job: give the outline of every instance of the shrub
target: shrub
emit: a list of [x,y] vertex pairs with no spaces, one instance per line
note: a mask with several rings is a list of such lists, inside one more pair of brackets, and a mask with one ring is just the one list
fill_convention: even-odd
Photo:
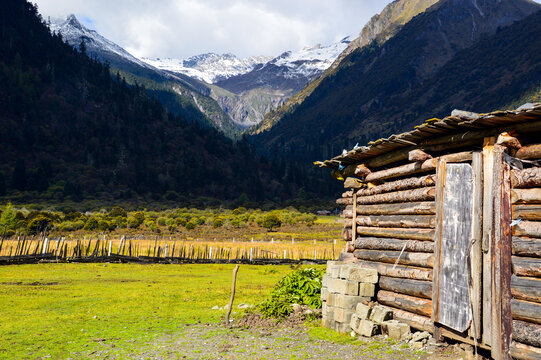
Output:
[[272,213],[265,215],[262,221],[262,226],[270,231],[274,231],[272,230],[281,226],[281,222],[280,218],[275,214]]
[[222,227],[224,223],[224,219],[220,217],[216,217],[213,222],[213,224],[212,222],[213,228],[217,228]]
[[240,228],[245,227],[245,224],[240,217],[234,217],[230,222],[231,225],[236,228]]
[[124,218],[128,216],[127,212],[121,207],[117,206],[114,206],[109,213],[109,216],[112,218],[120,217],[124,217]]
[[116,228],[118,228],[123,229],[128,227],[128,222],[126,217],[117,216],[113,221],[114,224]]
[[149,219],[145,221],[144,224],[149,230],[154,231],[158,231],[158,228],[156,224],[153,220]]
[[234,209],[232,213],[235,215],[239,215],[244,213],[248,210],[244,207],[241,207]]
[[14,230],[17,225],[18,220],[17,219],[17,214],[14,210],[10,202],[4,208],[1,215],[0,216],[0,235],[2,235],[5,230],[7,235],[7,230]]
[[33,235],[34,235],[38,234],[47,230],[51,227],[51,223],[50,219],[42,215],[39,215],[35,217],[28,223],[27,230],[28,230],[28,234]]
[[145,218],[145,214],[143,212],[139,211],[140,212],[135,212],[132,216],[138,223],[137,227],[144,223]]
[[186,223],[185,228],[188,230],[192,230],[196,228],[197,224],[192,220],[190,220],[190,221]]
[[84,230],[91,231],[98,229],[98,225],[99,223],[97,218],[95,217],[89,217],[84,226]]
[[258,308],[264,317],[271,317],[282,318],[288,316],[292,311],[292,304],[308,305],[313,308],[321,308],[321,302],[320,298],[321,290],[321,284],[324,271],[311,268],[297,270],[281,279],[271,292],[270,298],[258,305]]
[[180,217],[176,219],[176,224],[182,226],[186,226],[187,222],[186,218],[182,217]]
[[114,224],[111,223],[105,220],[99,220],[98,223],[98,229],[102,231],[113,231],[115,228]]
[[127,220],[127,224],[129,228],[135,229],[139,227],[142,224],[134,217],[129,217]]
[[163,217],[158,217],[156,221],[157,224],[161,226],[165,226],[166,224],[167,218]]
[[205,216],[201,216],[199,217],[195,217],[194,220],[197,225],[204,225],[206,222],[206,218]]

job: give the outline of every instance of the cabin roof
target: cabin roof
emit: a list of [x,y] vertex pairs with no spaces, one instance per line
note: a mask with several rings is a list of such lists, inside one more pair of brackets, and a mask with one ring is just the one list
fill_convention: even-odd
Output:
[[344,150],[344,153],[329,160],[314,162],[316,166],[334,169],[344,166],[361,163],[369,159],[392,151],[414,146],[422,147],[424,140],[442,136],[487,130],[492,128],[497,129],[507,126],[541,118],[541,103],[528,103],[515,110],[497,111],[485,114],[480,114],[459,110],[454,110],[451,115],[442,119],[435,118],[427,120],[424,124],[417,126],[411,131],[370,142],[365,146],[357,146],[349,151]]

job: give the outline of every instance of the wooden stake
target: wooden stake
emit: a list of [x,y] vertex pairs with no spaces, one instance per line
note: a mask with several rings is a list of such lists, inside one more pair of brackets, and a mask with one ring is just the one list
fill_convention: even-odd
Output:
[[239,269],[239,265],[237,264],[234,269],[233,271],[232,290],[231,296],[226,315],[226,325],[229,326],[230,322],[230,321],[229,317],[231,313],[235,295],[237,273]]

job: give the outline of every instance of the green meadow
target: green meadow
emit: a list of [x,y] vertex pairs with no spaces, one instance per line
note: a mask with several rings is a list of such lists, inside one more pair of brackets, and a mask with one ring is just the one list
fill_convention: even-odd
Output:
[[[61,358],[79,358],[99,357],[100,351],[107,348],[107,354],[116,358],[130,357],[143,351],[140,344],[149,344],[166,335],[178,335],[187,329],[189,324],[202,323],[215,324],[225,317],[225,312],[211,309],[217,305],[221,308],[229,302],[233,265],[146,265],[124,264],[64,264],[13,265],[0,267],[0,307],[2,311],[2,320],[0,324],[0,358],[12,359]],[[263,300],[279,279],[294,270],[288,266],[241,266],[238,274],[234,313],[240,303],[255,304]]]

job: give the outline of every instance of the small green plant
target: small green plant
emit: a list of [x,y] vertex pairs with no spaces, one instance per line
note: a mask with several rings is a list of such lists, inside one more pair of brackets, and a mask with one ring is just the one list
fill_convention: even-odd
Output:
[[258,305],[258,309],[264,317],[269,317],[282,318],[288,316],[293,310],[291,304],[307,305],[313,308],[321,308],[321,302],[320,298],[322,278],[324,271],[311,268],[297,270],[281,279],[272,291],[270,297],[262,303]]

